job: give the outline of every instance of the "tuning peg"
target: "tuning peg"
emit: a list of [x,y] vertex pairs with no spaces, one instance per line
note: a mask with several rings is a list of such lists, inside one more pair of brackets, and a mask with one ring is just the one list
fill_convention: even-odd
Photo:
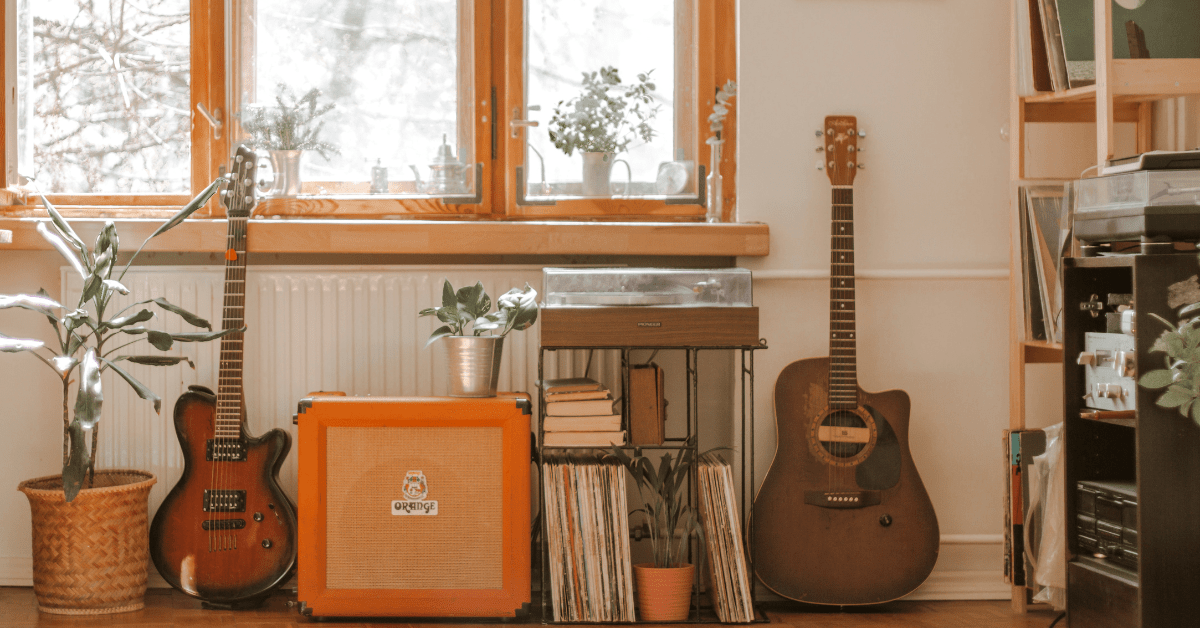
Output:
[[[857,166],[858,169],[865,169],[865,164],[861,163],[858,163]],[[853,168],[853,164],[851,164],[852,166]]]
[[866,136],[866,135],[865,131],[860,130],[858,133],[859,137],[861,138],[865,138]]
[[824,166],[822,162],[823,161],[817,160],[816,165],[816,170],[820,171],[824,169]]
[[865,149],[861,147],[857,147],[856,149],[858,153],[866,152],[865,151]]
[[823,152],[824,151],[824,147],[822,146],[817,146],[816,148],[816,152],[819,153]]

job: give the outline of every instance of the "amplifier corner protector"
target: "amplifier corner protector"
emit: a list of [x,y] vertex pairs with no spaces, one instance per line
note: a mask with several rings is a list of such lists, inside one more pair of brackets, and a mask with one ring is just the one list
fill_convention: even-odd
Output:
[[313,402],[313,397],[306,397],[301,399],[298,403],[298,407],[297,414],[305,414],[307,410],[312,408]]

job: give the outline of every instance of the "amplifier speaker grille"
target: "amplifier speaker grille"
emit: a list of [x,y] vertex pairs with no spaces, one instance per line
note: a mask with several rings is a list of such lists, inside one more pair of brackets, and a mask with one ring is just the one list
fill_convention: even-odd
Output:
[[[503,584],[503,430],[498,427],[397,427],[329,427],[327,439],[326,498],[327,587],[333,589],[500,589]],[[427,479],[428,499],[438,501],[437,516],[396,516],[391,513],[391,502],[403,499],[403,482],[407,471],[421,471]]]

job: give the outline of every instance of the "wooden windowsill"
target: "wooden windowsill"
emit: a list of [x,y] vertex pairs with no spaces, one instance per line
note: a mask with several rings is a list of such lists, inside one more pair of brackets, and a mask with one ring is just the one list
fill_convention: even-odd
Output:
[[[410,254],[421,255],[566,255],[695,256],[718,257],[765,256],[769,253],[769,227],[763,223],[745,223],[484,221],[356,220],[310,219],[252,219],[248,227],[248,251],[262,253]],[[190,220],[151,241],[144,250],[163,252],[219,252],[226,248],[227,223],[223,220]],[[49,244],[35,231],[36,218],[0,218],[0,230],[12,231],[12,244],[0,244],[0,250],[51,250]],[[117,226],[123,249],[132,250],[163,223],[163,219],[117,218]],[[93,242],[106,220],[99,218],[71,218],[70,223],[85,242]]]

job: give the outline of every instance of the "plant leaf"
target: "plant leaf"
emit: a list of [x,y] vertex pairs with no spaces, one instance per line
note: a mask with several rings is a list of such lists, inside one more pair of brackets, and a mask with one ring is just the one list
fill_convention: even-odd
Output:
[[169,350],[173,345],[173,341],[171,335],[165,332],[149,329],[142,327],[134,327],[132,328],[121,328],[120,332],[132,335],[146,334],[148,340],[152,346],[162,351]]
[[39,221],[35,228],[40,235],[56,250],[63,256],[83,279],[87,280],[89,276],[78,256],[76,254],[58,234],[52,232],[45,225],[45,221]]
[[161,297],[150,300],[154,303],[166,310],[182,317],[189,324],[196,327],[201,327],[211,330],[211,324],[206,320],[184,309],[169,302],[164,298]]
[[1173,381],[1174,375],[1172,371],[1165,369],[1160,369],[1146,372],[1139,381],[1139,386],[1150,389],[1158,389],[1168,387]]
[[43,314],[53,321],[57,321],[57,318],[50,308],[64,309],[62,305],[51,299],[45,297],[22,294],[18,295],[0,295],[0,309],[6,309],[15,307],[29,310]]
[[39,195],[44,206],[51,218],[53,225],[58,232],[70,245],[74,247],[83,258],[87,260],[88,252],[86,246],[80,238],[44,195]]
[[427,347],[438,339],[446,336],[453,335],[453,331],[450,326],[443,326],[436,329],[432,333],[425,346]]
[[1177,408],[1194,396],[1189,390],[1177,385],[1171,385],[1158,399],[1156,403],[1160,406],[1166,408]]
[[448,279],[444,281],[442,297],[442,308],[455,308],[457,304],[456,297],[455,298],[456,293]]
[[62,476],[66,502],[72,501],[80,491],[88,468],[88,458],[85,433],[79,421],[74,419],[68,427],[69,453],[68,460],[63,466]]
[[134,314],[118,317],[101,324],[108,328],[113,329],[124,327],[129,325],[146,321],[154,318],[154,313],[147,309],[143,309]]
[[155,410],[156,414],[161,414],[162,399],[142,383],[127,372],[108,359],[102,358],[103,362],[129,384],[142,399],[151,401]]
[[221,185],[228,180],[224,177],[218,177],[167,221],[152,233],[147,239],[147,241],[179,225],[187,218],[205,205],[209,200],[219,189]]
[[103,285],[107,287],[111,290],[115,291],[123,295],[127,295],[130,294],[130,290],[118,281],[110,279],[103,280]]
[[175,365],[186,361],[190,367],[195,369],[195,365],[187,356],[130,356],[122,355],[113,360],[113,362],[124,361],[128,361],[132,363],[153,366],[166,366]]
[[184,342],[205,342],[217,339],[234,333],[247,331],[247,327],[244,326],[237,329],[226,329],[217,331],[201,332],[190,332],[172,333],[168,335],[174,340]]
[[0,333],[0,352],[15,353],[35,350],[44,346],[44,342],[39,340],[10,338]]
[[89,347],[80,363],[80,380],[79,389],[75,406],[74,419],[79,422],[85,431],[92,429],[100,418],[103,402],[100,362],[97,357],[95,348]]

